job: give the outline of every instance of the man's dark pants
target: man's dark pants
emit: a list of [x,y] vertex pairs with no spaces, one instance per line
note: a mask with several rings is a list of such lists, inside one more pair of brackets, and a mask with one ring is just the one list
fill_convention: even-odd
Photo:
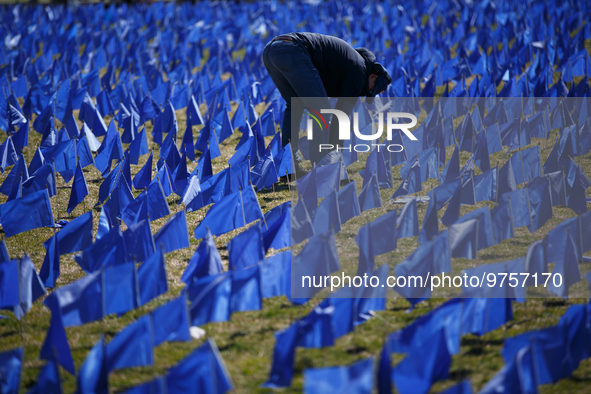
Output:
[[322,108],[331,108],[323,83],[318,72],[305,48],[296,41],[290,41],[276,37],[273,41],[267,44],[263,53],[263,61],[270,76],[286,103],[286,108],[284,114],[281,131],[282,135],[282,147],[286,146],[292,138],[292,149],[297,150],[297,132],[292,136],[292,117],[300,124],[304,109],[301,105],[294,106],[292,112],[292,97],[317,97],[313,107]]

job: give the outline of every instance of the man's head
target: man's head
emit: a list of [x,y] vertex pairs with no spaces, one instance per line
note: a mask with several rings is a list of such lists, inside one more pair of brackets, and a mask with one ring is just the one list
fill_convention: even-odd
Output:
[[389,74],[385,68],[381,64],[376,62],[373,65],[369,79],[369,92],[368,97],[373,97],[384,92],[388,86],[391,82],[391,78]]
[[355,49],[364,59],[366,63],[367,70],[369,70],[368,90],[367,97],[372,97],[383,92],[391,82],[391,78],[386,69],[381,64],[376,62],[375,54],[366,48],[360,47]]

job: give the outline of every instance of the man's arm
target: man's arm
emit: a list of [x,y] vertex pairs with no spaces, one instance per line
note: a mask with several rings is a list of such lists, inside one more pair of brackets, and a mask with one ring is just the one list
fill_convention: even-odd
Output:
[[[339,110],[347,114],[349,117],[353,109],[358,98],[356,97],[340,97],[335,105],[335,109]],[[336,148],[337,145],[342,147],[342,141],[339,141],[339,130],[338,121],[334,115],[330,124],[329,137],[329,143],[333,145]]]
[[[350,116],[351,113],[359,97],[368,81],[366,81],[365,68],[357,67],[350,67],[345,76],[342,82],[338,100],[334,109],[340,110]],[[329,134],[329,143],[336,147],[337,145],[342,147],[342,141],[339,141],[339,130],[337,122],[332,121],[331,124]],[[334,116],[332,120],[336,120]]]

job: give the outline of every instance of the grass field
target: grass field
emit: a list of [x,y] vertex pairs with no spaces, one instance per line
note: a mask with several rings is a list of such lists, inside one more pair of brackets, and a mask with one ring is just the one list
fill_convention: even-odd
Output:
[[[285,297],[264,300],[262,311],[233,314],[229,322],[204,325],[208,337],[215,339],[235,385],[237,393],[268,392],[258,386],[268,378],[275,341],[273,333],[286,327],[309,312],[320,299],[316,299],[303,306],[292,306]],[[514,303],[514,319],[504,326],[480,338],[469,335],[462,337],[460,354],[454,356],[449,380],[437,383],[431,392],[438,392],[466,378],[470,379],[476,392],[504,365],[500,353],[504,339],[523,332],[556,324],[570,304],[587,302],[587,298],[565,300],[547,299],[530,299],[523,303]],[[302,371],[306,368],[348,364],[362,358],[378,356],[386,335],[404,326],[443,303],[445,299],[432,299],[421,303],[409,313],[407,300],[393,297],[388,299],[387,309],[336,342],[336,346],[320,349],[297,349],[293,387],[280,392],[299,392],[302,388]],[[91,348],[102,334],[109,340],[129,323],[178,295],[183,286],[180,278],[199,242],[193,238],[193,230],[206,214],[206,209],[186,214],[192,247],[165,255],[170,292],[121,317],[109,316],[101,321],[66,329],[77,371]],[[49,326],[50,314],[39,299],[20,323],[8,312],[9,319],[0,321],[0,352],[19,346],[25,347],[25,360],[21,382],[21,392],[25,391],[33,385],[44,361],[39,360],[39,351]],[[532,242],[542,238],[557,224],[575,214],[567,207],[553,207],[553,218],[533,234],[524,228],[516,229],[516,237],[479,252],[477,260],[453,259],[454,272],[474,266],[523,256]],[[110,389],[116,393],[160,375],[203,343],[203,339],[184,343],[164,343],[155,350],[155,366],[114,371],[109,377]],[[394,189],[381,189],[383,207],[368,211],[348,222],[337,236],[337,245],[341,262],[345,267],[356,263],[358,254],[354,241],[359,226],[399,206],[390,203],[389,199],[400,182],[399,167],[394,167]],[[55,218],[70,220],[89,210],[93,210],[95,235],[100,211],[94,207],[102,177],[94,167],[88,167],[83,171],[91,194],[70,215],[66,215],[71,183],[66,185],[58,175],[58,196],[51,198]],[[26,251],[39,271],[45,254],[42,243],[54,233],[51,228],[39,228],[5,240],[12,258],[21,258]],[[554,386],[543,386],[540,392],[549,393],[591,392],[591,360],[583,362],[572,378],[560,381]],[[263,213],[291,198],[287,184],[276,184],[274,190],[259,191],[258,197]],[[411,253],[418,245],[415,238],[399,240],[397,250],[375,258],[378,265],[387,263],[393,266]],[[61,259],[61,275],[57,282],[58,288],[85,275],[71,255],[63,255]],[[241,134],[236,133],[221,145],[222,157],[213,160],[214,173],[223,170]],[[227,244],[242,229],[214,238],[227,267]],[[358,174],[367,156],[361,155],[360,160],[348,168],[349,176],[356,181],[359,193],[363,181]],[[28,164],[40,142],[40,135],[31,131],[29,144],[23,152]],[[533,144],[540,144],[543,162],[547,158],[558,130],[554,130],[549,140],[533,140]],[[76,378],[61,370],[64,392],[75,392]],[[176,112],[179,125],[179,143],[185,128],[185,109]],[[177,203],[180,198],[172,193],[168,200],[172,213],[182,209]],[[579,160],[587,174],[591,174],[591,158],[588,154]],[[491,164],[506,162],[505,149],[491,157]],[[587,283],[583,280],[572,289],[587,297]],[[422,196],[438,184],[435,179],[423,183]],[[169,217],[151,222],[154,235]],[[134,176],[147,159],[147,155],[140,159],[140,164],[131,168]],[[425,214],[427,204],[419,204],[420,224]],[[152,141],[149,133],[149,144],[157,160],[158,148]],[[590,263],[583,263],[580,272],[591,270]],[[462,214],[475,208],[471,206],[462,206]],[[468,154],[462,152],[461,165],[468,159]],[[477,203],[476,208],[488,204],[492,207],[494,203]],[[194,139],[198,136],[198,127],[193,128]],[[451,156],[453,148],[447,148],[447,159]],[[147,131],[151,131],[152,125],[146,124]],[[0,204],[6,200],[5,196],[0,197]],[[196,166],[190,163],[189,172]]]

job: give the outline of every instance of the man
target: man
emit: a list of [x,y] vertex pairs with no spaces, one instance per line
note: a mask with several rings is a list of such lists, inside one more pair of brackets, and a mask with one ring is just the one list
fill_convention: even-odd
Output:
[[[292,113],[291,97],[318,97],[319,108],[331,108],[328,97],[337,97],[341,98],[362,96],[373,97],[383,92],[391,82],[391,77],[382,65],[376,62],[375,54],[365,48],[354,48],[342,39],[332,36],[303,32],[305,33],[290,33],[277,36],[266,45],[263,54],[263,61],[270,76],[286,102],[286,107],[282,124],[282,147],[290,143],[292,118],[302,121],[303,109],[298,106]],[[338,123],[333,121],[330,127],[328,142],[334,146],[338,145]],[[335,108],[349,114],[355,105],[351,100],[339,99]],[[298,179],[307,172],[301,167],[299,156],[295,160],[295,171]],[[293,153],[297,151],[297,138],[291,141]]]

